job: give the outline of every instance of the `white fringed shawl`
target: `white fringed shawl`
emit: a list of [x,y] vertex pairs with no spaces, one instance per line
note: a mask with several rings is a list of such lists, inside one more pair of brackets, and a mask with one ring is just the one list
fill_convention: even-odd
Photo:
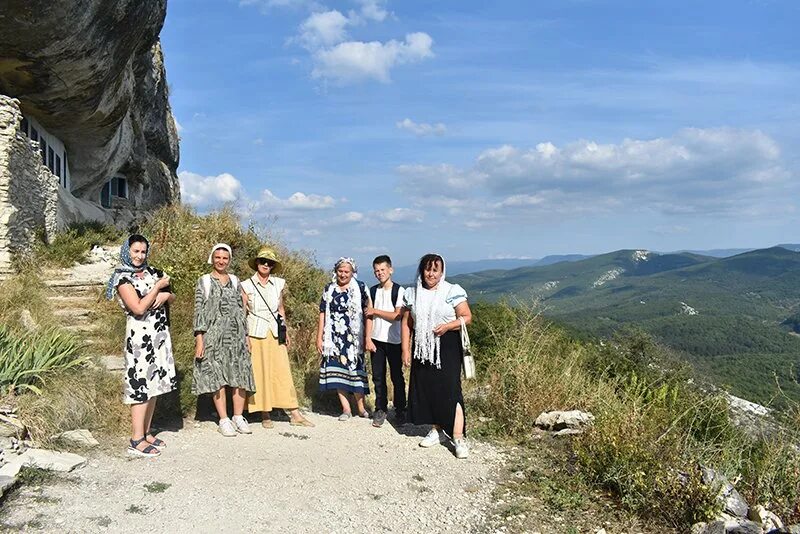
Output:
[[466,294],[461,286],[445,282],[446,270],[444,263],[442,276],[436,288],[432,290],[424,288],[421,277],[418,273],[415,290],[406,293],[407,303],[411,305],[414,321],[414,339],[413,358],[425,363],[430,363],[441,369],[440,348],[440,338],[434,334],[433,329],[438,325],[456,319],[455,306],[466,300]]
[[[349,370],[355,370],[359,358],[363,353],[363,315],[361,290],[355,276],[350,281],[347,288],[348,300],[346,315],[349,319],[350,333],[352,337],[352,344],[348,347],[346,356]],[[342,355],[338,354],[333,339],[333,330],[334,326],[330,310],[334,294],[338,286],[335,280],[326,287],[323,297],[325,304],[325,316],[323,332],[323,357],[328,358]]]

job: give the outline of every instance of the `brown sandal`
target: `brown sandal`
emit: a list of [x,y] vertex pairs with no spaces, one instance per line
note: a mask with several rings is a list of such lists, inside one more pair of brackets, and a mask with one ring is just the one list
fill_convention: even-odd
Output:
[[274,428],[274,424],[272,420],[270,419],[266,419],[261,421],[261,426],[266,429],[270,429]]
[[304,417],[299,418],[301,419],[295,420],[290,420],[290,425],[293,426],[299,426],[312,428],[316,425]]

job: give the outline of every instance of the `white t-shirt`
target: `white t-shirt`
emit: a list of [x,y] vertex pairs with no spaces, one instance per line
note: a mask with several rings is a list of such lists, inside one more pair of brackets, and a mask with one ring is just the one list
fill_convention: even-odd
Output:
[[[394,344],[401,344],[401,321],[397,320],[391,322],[378,317],[374,317],[371,338],[374,340]],[[395,311],[395,304],[391,300],[392,288],[384,289],[379,287],[376,292],[375,302],[373,304],[374,308],[384,311]],[[404,288],[399,286],[397,304],[398,308],[403,306],[404,292]]]

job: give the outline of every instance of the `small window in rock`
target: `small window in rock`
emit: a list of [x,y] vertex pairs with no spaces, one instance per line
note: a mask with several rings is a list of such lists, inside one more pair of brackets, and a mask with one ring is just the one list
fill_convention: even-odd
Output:
[[52,147],[48,147],[48,154],[47,165],[50,170],[55,174],[55,162],[54,160],[55,154]]
[[27,118],[23,117],[21,121],[20,128],[21,132],[22,132],[27,136],[28,136],[29,128],[29,122]]
[[111,181],[105,183],[102,189],[100,197],[100,202],[102,207],[107,208],[111,208]]
[[40,146],[43,163],[46,167],[47,165],[47,144],[46,140],[42,137],[40,140]]
[[123,177],[114,177],[111,181],[111,195],[116,197],[123,198],[128,198],[128,194],[127,179]]
[[35,127],[31,126],[30,132],[30,136],[31,140],[35,141],[39,141],[39,134]]
[[55,170],[54,172],[56,176],[60,177],[62,176],[61,159],[59,155],[55,155]]

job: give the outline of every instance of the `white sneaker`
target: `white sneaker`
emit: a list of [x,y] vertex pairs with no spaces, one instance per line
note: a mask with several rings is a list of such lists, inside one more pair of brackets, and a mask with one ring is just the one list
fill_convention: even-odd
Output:
[[436,429],[437,428],[432,428],[428,434],[419,442],[419,446],[422,447],[427,448],[443,442],[444,438],[443,433]]
[[249,427],[247,420],[241,415],[234,415],[232,420],[236,428],[236,431],[243,434],[253,434]]
[[455,456],[459,459],[463,459],[467,458],[469,454],[469,450],[468,445],[465,438],[454,439],[455,451]]
[[228,437],[236,437],[237,433],[234,427],[233,423],[229,417],[224,419],[220,420],[218,430],[223,436]]

